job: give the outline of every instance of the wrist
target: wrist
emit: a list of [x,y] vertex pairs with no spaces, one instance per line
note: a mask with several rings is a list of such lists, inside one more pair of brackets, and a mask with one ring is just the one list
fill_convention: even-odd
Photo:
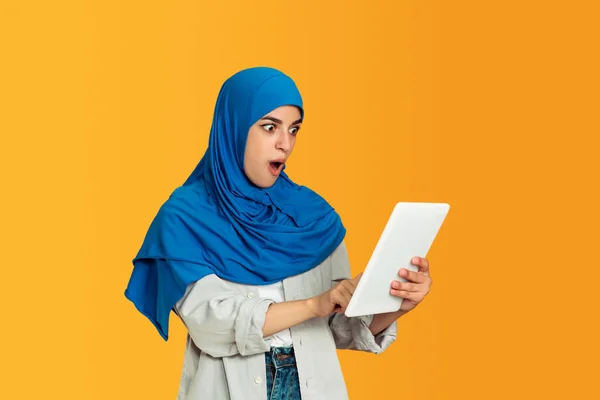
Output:
[[383,313],[374,315],[369,327],[373,335],[375,335],[379,333],[388,327],[398,319],[402,316],[408,312],[403,310],[397,310],[399,311]]
[[409,311],[401,310],[401,309],[397,311],[392,313],[396,319],[399,318],[407,313]]
[[312,297],[310,298],[304,299],[302,302],[308,313],[311,319],[318,316],[316,302],[317,304],[316,297]]

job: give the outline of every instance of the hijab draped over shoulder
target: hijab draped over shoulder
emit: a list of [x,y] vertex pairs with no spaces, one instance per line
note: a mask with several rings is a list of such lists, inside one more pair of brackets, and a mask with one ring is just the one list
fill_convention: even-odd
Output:
[[184,184],[176,188],[159,209],[150,225],[138,254],[133,260],[133,270],[124,295],[153,323],[164,340],[168,340],[168,329],[170,312],[175,304],[183,295],[188,285],[210,274],[235,283],[260,285],[274,283],[314,268],[329,256],[344,238],[346,231],[337,212],[320,196],[309,188],[295,184],[283,171],[272,187],[266,189],[255,186],[246,176],[243,169],[246,140],[250,127],[269,112],[283,105],[297,106],[304,118],[302,98],[294,82],[282,72],[266,67],[244,69],[227,79],[218,94],[206,152]]

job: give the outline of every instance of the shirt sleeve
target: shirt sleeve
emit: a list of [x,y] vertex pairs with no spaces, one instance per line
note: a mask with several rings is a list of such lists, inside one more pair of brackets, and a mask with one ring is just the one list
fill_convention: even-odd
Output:
[[189,285],[184,295],[175,306],[175,311],[185,325],[190,336],[199,349],[214,357],[224,357],[239,354],[243,356],[261,353],[269,351],[271,339],[263,337],[263,331],[267,309],[274,302],[269,299],[259,298],[256,293],[243,294],[236,290],[228,283],[212,273]]
[[[355,317],[348,317],[342,314],[334,313],[329,316],[329,325],[337,348],[342,349],[357,350],[379,354],[385,350],[396,340],[397,334],[397,320],[385,329],[374,336],[369,328],[374,316],[370,315]],[[342,244],[333,252],[331,257],[332,279],[332,286],[341,280],[352,278],[347,250],[343,241]]]

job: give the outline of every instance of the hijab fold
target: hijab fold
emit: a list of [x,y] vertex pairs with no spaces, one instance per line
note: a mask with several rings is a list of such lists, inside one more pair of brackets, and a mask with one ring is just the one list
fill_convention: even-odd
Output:
[[282,72],[265,66],[240,71],[225,81],[217,97],[207,150],[187,180],[170,195],[160,208],[151,223],[141,247],[133,261],[134,268],[124,294],[155,326],[164,340],[168,340],[169,315],[174,305],[183,295],[188,285],[210,274],[235,283],[258,285],[271,284],[312,269],[328,257],[342,241],[346,232],[339,215],[323,198],[309,188],[295,184],[283,170],[273,187],[258,188],[249,181],[243,170],[244,156],[248,131],[253,124],[274,109],[286,105],[297,106],[304,118],[302,98],[294,82]]

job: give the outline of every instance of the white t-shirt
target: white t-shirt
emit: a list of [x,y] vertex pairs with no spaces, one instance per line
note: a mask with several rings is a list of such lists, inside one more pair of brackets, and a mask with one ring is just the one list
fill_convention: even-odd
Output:
[[[274,284],[262,286],[258,286],[259,297],[263,298],[267,298],[272,300],[277,303],[285,301],[283,286],[283,282],[279,282]],[[291,333],[289,329],[286,329],[272,335],[271,347],[288,347],[292,346]]]

